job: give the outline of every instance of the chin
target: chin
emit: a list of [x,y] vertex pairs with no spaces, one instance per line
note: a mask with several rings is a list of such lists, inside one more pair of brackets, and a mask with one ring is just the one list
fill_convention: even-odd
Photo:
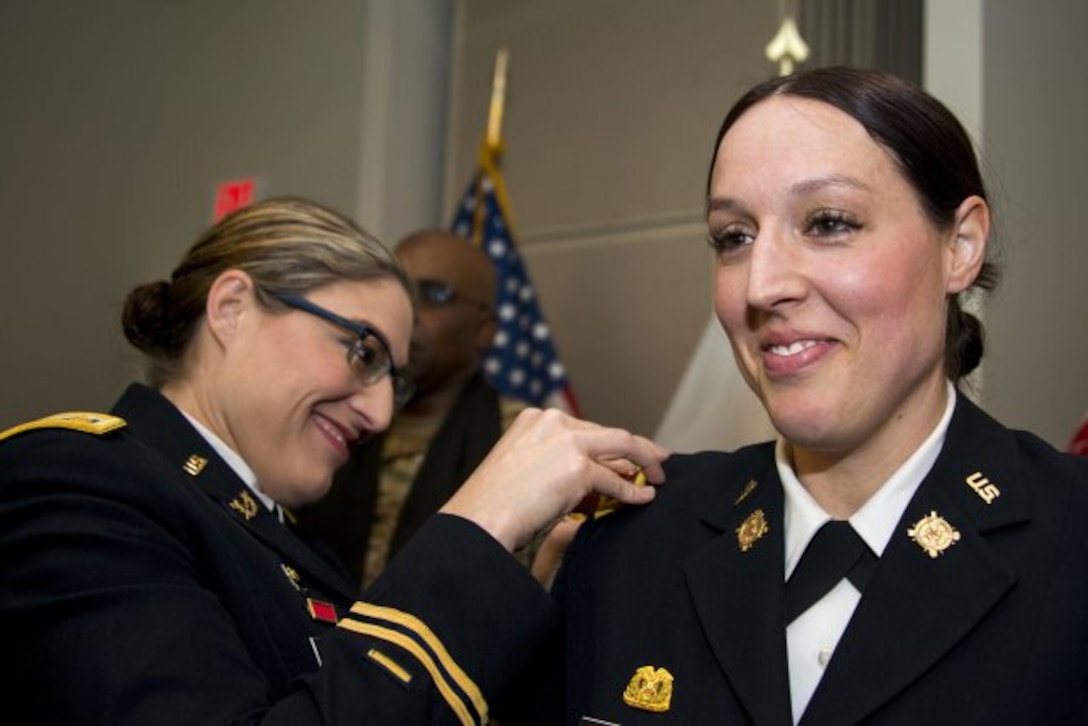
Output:
[[769,416],[776,431],[794,446],[813,449],[825,449],[833,446],[837,436],[835,419],[821,409],[803,409],[795,406],[789,407],[767,408]]
[[294,508],[314,503],[327,495],[331,487],[332,479],[331,475],[320,480],[308,482],[303,484],[296,484],[281,503],[287,507]]

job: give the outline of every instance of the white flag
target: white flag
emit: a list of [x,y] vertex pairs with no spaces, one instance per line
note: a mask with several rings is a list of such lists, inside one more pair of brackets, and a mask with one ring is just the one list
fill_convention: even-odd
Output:
[[717,319],[712,316],[664,415],[654,440],[675,452],[692,452],[704,450],[733,450],[747,444],[773,439],[776,434],[760,401],[747,385],[738,369],[726,336]]

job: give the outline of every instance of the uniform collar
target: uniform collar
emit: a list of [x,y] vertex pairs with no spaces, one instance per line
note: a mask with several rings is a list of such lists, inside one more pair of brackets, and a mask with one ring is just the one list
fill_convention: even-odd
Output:
[[194,428],[207,442],[264,506],[270,512],[274,513],[281,522],[283,521],[283,510],[271,497],[262,490],[255,474],[242,457],[213,432],[188,413],[179,409],[182,414]]
[[[854,528],[878,558],[884,551],[909,503],[940,454],[956,403],[956,392],[953,385],[946,381],[947,398],[945,411],[935,427],[919,447],[880,487],[874,494],[849,520]],[[792,467],[788,444],[780,437],[775,448],[776,467],[784,489],[785,577],[789,577],[808,544],[817,531],[830,517],[811,496],[797,477]]]

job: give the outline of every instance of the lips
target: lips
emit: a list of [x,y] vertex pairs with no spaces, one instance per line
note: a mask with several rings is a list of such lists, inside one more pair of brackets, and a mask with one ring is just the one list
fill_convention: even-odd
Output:
[[761,346],[763,366],[766,373],[773,377],[787,376],[803,372],[825,357],[834,345],[834,341],[826,338],[793,338],[788,340],[782,338]]
[[358,441],[358,435],[351,431],[340,426],[333,421],[316,413],[313,418],[318,428],[333,445],[343,458],[347,458],[351,447]]

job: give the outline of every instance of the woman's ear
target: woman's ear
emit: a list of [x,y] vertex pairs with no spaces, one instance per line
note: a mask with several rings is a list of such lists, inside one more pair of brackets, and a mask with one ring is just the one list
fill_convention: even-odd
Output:
[[208,328],[220,345],[225,346],[237,336],[247,313],[256,303],[254,282],[248,274],[240,270],[231,269],[223,272],[214,280],[208,292],[205,311]]
[[955,217],[955,235],[951,241],[951,251],[949,275],[946,292],[951,295],[959,293],[969,288],[979,274],[986,256],[990,232],[990,211],[987,202],[977,195],[972,195],[963,201],[957,209]]

